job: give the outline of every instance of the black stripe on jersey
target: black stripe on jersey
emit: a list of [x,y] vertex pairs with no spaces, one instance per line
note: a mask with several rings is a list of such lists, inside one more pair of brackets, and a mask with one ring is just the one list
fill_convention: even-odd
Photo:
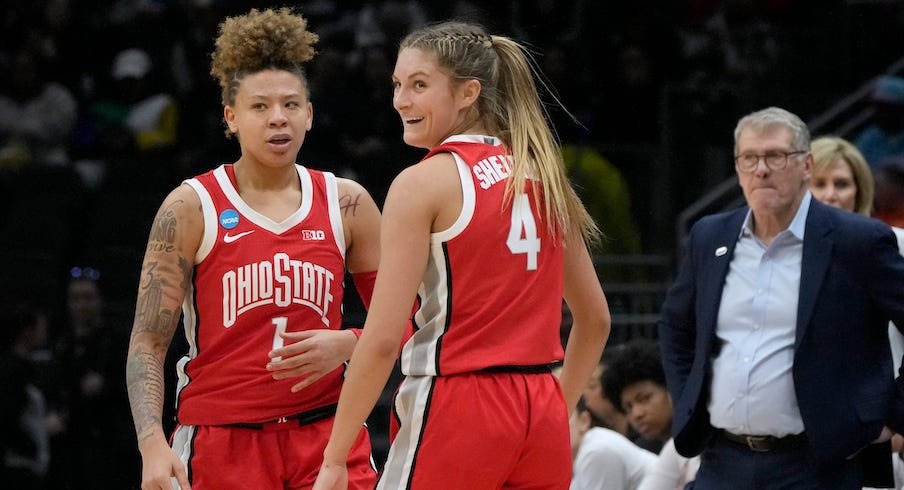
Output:
[[[175,415],[177,425],[178,423],[178,411],[180,404],[181,396],[185,389],[190,385],[192,381],[191,377],[188,373],[188,366],[200,353],[200,330],[201,316],[199,312],[197,296],[198,290],[196,282],[197,274],[197,265],[192,269],[192,299],[194,323],[195,324],[193,344],[197,351],[194,357],[189,359],[183,368],[183,372],[187,380],[181,389],[177,388],[175,399],[176,414]],[[185,332],[185,314],[181,315],[182,331]],[[190,353],[186,354],[190,356],[191,345],[187,345]],[[181,308],[177,311],[182,314]]]
[[[194,321],[195,325],[194,340],[194,344],[197,351],[195,358],[200,354],[200,347],[201,317],[198,300],[197,301],[198,289],[197,284],[195,283],[197,276],[196,272],[197,266],[192,270],[192,293],[193,295],[192,302],[194,306]],[[186,365],[186,375],[188,378],[187,369],[187,362]],[[184,329],[184,317],[183,319],[183,331]],[[191,380],[189,376],[189,384]]]
[[438,337],[435,355],[435,366],[436,376],[441,376],[440,363],[443,339],[446,332],[448,332],[451,322],[453,309],[452,304],[453,293],[452,274],[448,250],[448,244],[443,241],[442,246],[446,277],[445,281],[447,286],[446,309],[445,323],[443,329],[443,333]]
[[424,434],[429,420],[430,409],[432,404],[432,396],[434,391],[437,378],[435,376],[430,377],[431,383],[429,392],[423,413],[420,431],[416,448],[411,460],[411,468],[409,472],[409,477],[405,487],[407,489],[411,489],[413,478],[416,470],[417,460],[420,447],[421,449]]
[[397,409],[396,403],[396,399],[398,396],[399,388],[397,388],[392,401],[391,406],[391,410],[390,414],[395,421],[398,427],[401,427],[402,422]]

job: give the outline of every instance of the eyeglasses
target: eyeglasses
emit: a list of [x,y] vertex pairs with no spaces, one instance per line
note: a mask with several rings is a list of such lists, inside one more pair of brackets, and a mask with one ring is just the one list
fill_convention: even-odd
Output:
[[749,173],[754,172],[759,163],[760,159],[763,159],[767,167],[772,170],[781,170],[787,166],[788,161],[788,157],[799,154],[808,153],[805,151],[799,150],[790,152],[780,151],[771,151],[761,155],[755,154],[743,154],[735,156],[736,167],[742,172]]

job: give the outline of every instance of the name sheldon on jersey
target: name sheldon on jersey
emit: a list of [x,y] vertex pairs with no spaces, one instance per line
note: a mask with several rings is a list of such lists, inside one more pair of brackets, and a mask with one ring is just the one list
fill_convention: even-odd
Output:
[[262,261],[248,264],[226,271],[222,276],[223,294],[223,325],[227,328],[231,327],[242,314],[256,307],[272,304],[284,308],[294,303],[306,306],[316,311],[325,325],[329,326],[328,313],[334,298],[330,291],[334,276],[332,272],[324,267],[311,262],[291,259],[287,253],[276,253],[271,261]]

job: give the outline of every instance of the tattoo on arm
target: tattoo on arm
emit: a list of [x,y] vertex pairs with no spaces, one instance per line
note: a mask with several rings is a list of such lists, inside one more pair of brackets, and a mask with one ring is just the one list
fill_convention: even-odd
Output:
[[139,287],[135,316],[126,369],[127,388],[139,444],[160,431],[165,385],[163,367],[167,350],[178,324],[179,316],[178,305],[189,285],[193,269],[192,262],[177,252],[176,233],[177,220],[171,205],[159,212],[153,223]]
[[344,216],[348,216],[350,214],[355,217],[361,196],[362,195],[358,194],[353,197],[350,195],[346,194],[339,197],[340,208]]
[[164,392],[164,381],[162,361],[157,354],[143,350],[139,348],[129,354],[127,365],[127,388],[130,401],[135,428],[139,443],[155,434],[155,429],[160,426]]
[[160,210],[155,218],[151,228],[147,249],[147,251],[162,252],[172,252],[175,248],[176,227],[177,221],[172,207],[177,204],[184,202],[180,200],[172,203],[166,208]]

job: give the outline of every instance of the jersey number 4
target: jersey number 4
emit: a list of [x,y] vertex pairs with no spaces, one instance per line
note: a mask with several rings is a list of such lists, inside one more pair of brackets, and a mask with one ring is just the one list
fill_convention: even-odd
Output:
[[538,258],[541,245],[537,232],[536,222],[530,206],[530,201],[527,195],[523,194],[514,197],[512,205],[511,224],[506,243],[512,254],[527,254],[527,270],[537,270]]

